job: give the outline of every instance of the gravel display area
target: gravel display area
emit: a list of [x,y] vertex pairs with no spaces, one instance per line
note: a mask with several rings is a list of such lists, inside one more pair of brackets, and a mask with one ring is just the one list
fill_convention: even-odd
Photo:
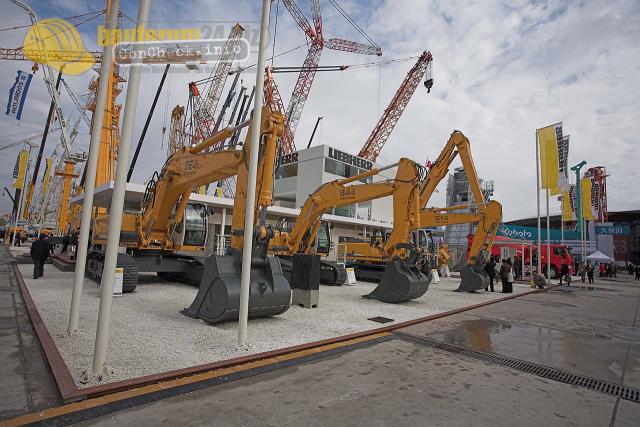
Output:
[[[400,304],[388,304],[360,298],[374,288],[375,284],[359,282],[354,286],[332,287],[321,286],[319,308],[309,309],[293,306],[281,316],[249,320],[249,349],[237,348],[237,322],[228,322],[213,326],[187,317],[178,312],[189,306],[197,293],[197,289],[186,285],[163,281],[152,275],[142,275],[136,292],[114,298],[107,373],[99,382],[111,382],[233,358],[378,328],[380,324],[367,319],[382,316],[401,322],[500,298],[504,295],[497,292],[459,293],[452,291],[458,287],[459,279],[446,278],[436,285],[432,283],[428,292],[419,299]],[[95,282],[85,279],[81,310],[80,331],[70,336],[66,333],[73,281],[73,272],[60,272],[51,265],[45,265],[44,277],[37,280],[32,279],[32,265],[19,265],[20,270],[27,286],[48,329],[78,386],[83,387],[96,384],[96,379],[86,381],[85,372],[90,370],[92,364],[99,300],[99,289]],[[522,293],[531,289],[526,285],[514,284],[514,293]]]

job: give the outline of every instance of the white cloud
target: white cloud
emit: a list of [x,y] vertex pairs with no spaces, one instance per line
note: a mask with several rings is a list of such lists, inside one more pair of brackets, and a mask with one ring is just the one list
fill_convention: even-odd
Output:
[[[423,163],[427,157],[435,158],[453,129],[463,131],[470,139],[479,176],[496,180],[495,198],[503,203],[506,220],[535,215],[535,180],[534,129],[561,120],[572,139],[570,161],[573,165],[584,158],[590,166],[605,165],[611,174],[608,190],[610,210],[639,208],[640,193],[630,190],[640,182],[634,159],[637,150],[639,87],[640,52],[636,40],[640,39],[640,4],[634,0],[557,2],[495,1],[422,1],[394,0],[370,2],[343,0],[339,2],[384,49],[382,60],[417,55],[426,48],[433,52],[435,85],[430,95],[419,87],[381,155],[388,163],[405,156]],[[297,134],[298,147],[305,147],[318,115],[324,117],[314,144],[325,143],[357,153],[378,119],[378,104],[384,109],[413,62],[409,61],[386,66],[317,74]],[[245,26],[255,28],[259,16],[258,3],[246,0],[233,2],[214,1],[178,2],[153,0],[152,19],[166,26],[190,26],[190,21],[242,21]],[[162,126],[169,127],[169,115],[174,105],[187,103],[187,82],[206,77],[204,73],[186,74],[171,74],[151,124],[133,180],[141,182],[162,166],[168,135],[161,150]],[[48,107],[48,97],[39,73],[32,86],[24,122],[18,127],[4,116],[0,118],[1,145],[19,139],[18,132],[41,131]],[[280,3],[276,53],[304,44],[304,36]],[[325,36],[364,40],[326,1],[322,1]],[[136,143],[160,77],[159,73],[143,77],[134,141]],[[365,63],[377,59],[324,49],[321,61],[322,65]],[[18,69],[28,69],[29,63],[3,62],[0,84],[6,94]],[[0,28],[26,23],[26,14],[10,5],[0,21]],[[0,159],[0,180],[8,185],[16,153],[4,151]],[[24,31],[0,31],[0,47],[19,46]],[[300,65],[305,57],[305,48],[277,59],[275,65]],[[276,77],[286,103],[296,76],[282,73]],[[85,93],[90,74],[66,79],[78,92]],[[73,14],[76,1],[56,0],[60,16]],[[95,47],[95,24],[81,26],[88,43]],[[125,13],[134,19],[137,12],[135,2],[125,2]],[[46,2],[36,0],[33,5],[39,13],[51,12]],[[444,205],[444,184],[432,201]],[[243,76],[244,84],[250,86],[255,76],[247,71]],[[0,211],[8,211],[9,199],[0,199]],[[83,11],[99,8],[102,2],[91,2]],[[307,1],[298,0],[300,7],[309,14]],[[86,131],[79,139],[87,146],[88,138]],[[48,151],[53,149],[55,138],[48,141]],[[555,201],[551,212],[560,210]],[[66,112],[72,109],[65,101]]]

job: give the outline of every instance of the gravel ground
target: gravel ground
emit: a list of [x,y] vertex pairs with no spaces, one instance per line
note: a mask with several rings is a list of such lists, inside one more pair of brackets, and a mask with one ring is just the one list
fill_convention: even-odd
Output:
[[[44,278],[32,280],[32,265],[19,265],[20,271],[47,327],[78,386],[82,387],[121,380],[183,368],[320,340],[376,328],[382,325],[366,319],[377,316],[387,317],[400,322],[500,298],[503,294],[482,292],[472,294],[452,292],[458,287],[459,279],[445,278],[438,284],[432,284],[428,292],[419,299],[400,304],[388,304],[360,298],[374,288],[374,284],[359,282],[354,286],[334,287],[321,286],[319,307],[314,309],[292,307],[281,316],[249,320],[249,349],[237,348],[237,322],[228,322],[214,326],[184,316],[178,312],[190,305],[197,292],[196,288],[185,285],[161,281],[155,276],[142,276],[137,291],[114,299],[109,349],[107,375],[87,380],[85,373],[92,365],[99,298],[99,289],[95,282],[85,278],[79,331],[71,336],[66,334],[74,273],[58,271],[53,265],[45,265]],[[521,293],[531,289],[527,286],[514,283],[514,293]]]

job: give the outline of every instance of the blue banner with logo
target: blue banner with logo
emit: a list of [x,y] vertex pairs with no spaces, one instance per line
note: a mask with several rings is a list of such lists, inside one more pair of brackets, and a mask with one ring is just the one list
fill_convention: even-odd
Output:
[[[497,235],[519,240],[534,241],[534,242],[538,240],[537,233],[537,228],[523,226],[504,224],[500,224],[498,228]],[[562,230],[558,229],[551,229],[550,231],[551,241],[560,243],[562,240]],[[579,233],[576,231],[564,230],[564,240],[579,240],[580,238]],[[544,242],[547,238],[547,229],[541,229],[541,237]]]
[[6,115],[11,116],[20,121],[24,104],[33,75],[19,70],[15,81],[9,92],[9,99],[7,104]]

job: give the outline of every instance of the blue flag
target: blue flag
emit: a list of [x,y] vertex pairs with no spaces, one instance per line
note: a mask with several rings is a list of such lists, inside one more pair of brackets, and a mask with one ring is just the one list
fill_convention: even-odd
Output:
[[10,90],[9,95],[9,99],[7,105],[6,114],[14,117],[18,120],[20,120],[24,104],[31,80],[34,75],[19,70],[14,84]]

